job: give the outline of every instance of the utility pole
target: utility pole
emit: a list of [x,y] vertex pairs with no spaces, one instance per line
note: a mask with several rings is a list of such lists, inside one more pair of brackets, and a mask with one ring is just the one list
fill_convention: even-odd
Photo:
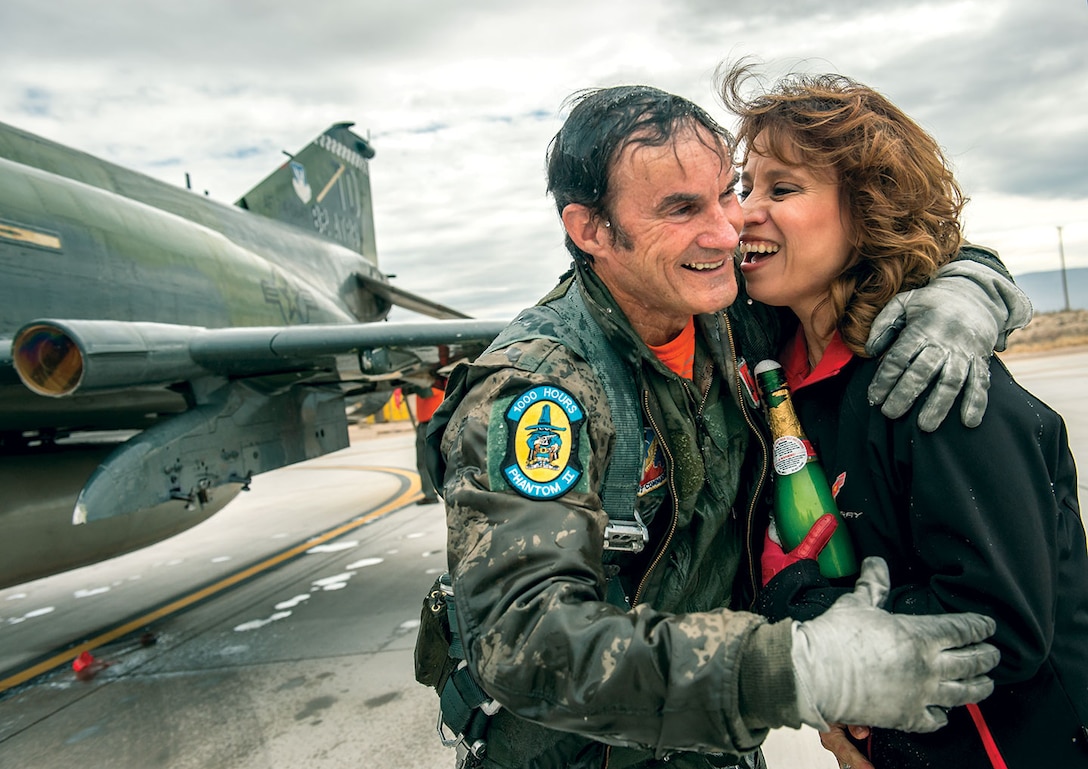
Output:
[[1059,252],[1061,271],[1061,278],[1063,293],[1064,305],[1064,309],[1067,313],[1071,310],[1068,290],[1064,249],[1062,230],[1062,226],[1057,226]]

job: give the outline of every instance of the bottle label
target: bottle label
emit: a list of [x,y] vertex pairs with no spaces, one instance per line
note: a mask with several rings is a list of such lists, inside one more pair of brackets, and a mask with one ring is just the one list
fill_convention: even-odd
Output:
[[809,453],[804,441],[796,436],[787,435],[775,439],[773,446],[773,462],[776,473],[780,475],[791,475],[805,468],[809,458]]

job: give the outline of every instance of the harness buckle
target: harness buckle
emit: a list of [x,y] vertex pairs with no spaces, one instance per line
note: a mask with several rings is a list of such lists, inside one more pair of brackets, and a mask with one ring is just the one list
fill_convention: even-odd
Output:
[[649,540],[649,530],[635,511],[634,516],[634,522],[609,520],[604,532],[604,550],[634,553],[640,553],[645,547]]
[[[441,710],[438,715],[436,730],[442,745],[447,748],[454,748],[456,755],[456,767],[468,767],[468,758],[470,756],[477,760],[482,759],[486,751],[486,742],[481,739],[477,739],[470,743],[466,735],[462,734],[456,735],[449,731],[449,727],[444,722]],[[486,715],[492,715],[501,708],[496,707],[493,711]],[[495,704],[493,700],[487,704]]]
[[447,726],[444,721],[441,708],[438,713],[436,729],[441,743],[444,747],[451,748],[456,747],[463,742],[463,735],[457,735],[450,732],[447,737]]

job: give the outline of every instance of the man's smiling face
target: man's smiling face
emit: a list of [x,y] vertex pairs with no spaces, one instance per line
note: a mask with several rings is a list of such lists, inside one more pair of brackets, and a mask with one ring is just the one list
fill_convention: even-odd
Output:
[[727,149],[713,136],[699,128],[681,130],[671,141],[659,147],[632,143],[623,149],[612,170],[608,198],[613,234],[594,255],[594,268],[646,343],[657,346],[675,337],[695,314],[717,312],[732,303],[738,294],[733,259],[744,217],[735,191],[736,173]]

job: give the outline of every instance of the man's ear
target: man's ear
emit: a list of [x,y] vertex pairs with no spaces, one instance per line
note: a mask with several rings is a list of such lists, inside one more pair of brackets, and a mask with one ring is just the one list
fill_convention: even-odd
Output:
[[561,216],[564,227],[574,244],[583,251],[595,256],[606,247],[611,245],[611,233],[603,221],[586,206],[582,204],[571,203],[563,209]]

